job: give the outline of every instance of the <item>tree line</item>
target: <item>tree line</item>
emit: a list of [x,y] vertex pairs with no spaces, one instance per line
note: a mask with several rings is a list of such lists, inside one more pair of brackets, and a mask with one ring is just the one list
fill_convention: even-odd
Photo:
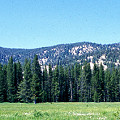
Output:
[[91,70],[90,65],[90,64],[86,62],[83,66],[77,63],[74,65],[70,65],[66,67],[61,66],[63,65],[58,65],[53,69],[51,64],[49,64],[48,70],[46,66],[42,70],[39,63],[37,54],[35,56],[32,62],[26,58],[23,67],[19,61],[16,63],[13,62],[13,58],[11,57],[7,65],[4,65],[0,64],[0,102],[27,102],[25,103],[33,102],[37,103],[42,102],[119,102],[120,100],[120,70],[116,68],[114,68],[111,70],[104,70],[104,68],[102,64],[99,66],[95,64],[93,70]]

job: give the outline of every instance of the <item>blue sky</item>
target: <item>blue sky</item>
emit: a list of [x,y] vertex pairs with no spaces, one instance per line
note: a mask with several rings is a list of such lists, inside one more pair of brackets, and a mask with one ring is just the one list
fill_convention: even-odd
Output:
[[0,46],[2,47],[15,48],[36,48],[50,46],[58,44],[73,43],[78,42],[82,42],[84,41],[105,44],[120,42],[120,0],[0,0]]

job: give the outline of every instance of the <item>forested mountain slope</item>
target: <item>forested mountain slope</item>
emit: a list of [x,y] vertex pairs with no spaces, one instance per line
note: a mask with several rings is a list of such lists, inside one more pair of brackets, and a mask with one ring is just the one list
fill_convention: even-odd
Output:
[[50,62],[53,66],[54,65],[58,64],[58,62],[64,65],[73,64],[76,62],[83,64],[82,63],[86,60],[91,63],[91,67],[93,62],[98,64],[103,63],[103,64],[105,68],[113,66],[119,66],[120,62],[120,43],[110,44],[105,45],[93,43],[87,42],[79,42],[81,43],[64,44],[48,47],[39,48],[33,49],[16,49],[4,48],[0,47],[0,63],[5,64],[8,62],[9,58],[9,57],[13,56],[14,63],[15,62],[19,60],[22,64],[24,62],[25,58],[31,58],[29,59],[33,60],[35,54],[39,55],[38,56],[39,62],[41,65],[48,65]]

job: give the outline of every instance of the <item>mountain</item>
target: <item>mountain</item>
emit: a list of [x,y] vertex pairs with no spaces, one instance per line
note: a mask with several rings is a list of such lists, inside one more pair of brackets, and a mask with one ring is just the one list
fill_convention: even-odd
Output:
[[15,62],[17,62],[19,60],[23,65],[25,58],[30,58],[31,60],[33,59],[35,54],[37,54],[39,59],[39,63],[42,65],[48,65],[50,62],[53,66],[59,63],[60,64],[66,65],[73,64],[77,62],[81,64],[82,64],[86,61],[90,62],[92,68],[94,62],[95,63],[99,64],[103,63],[105,70],[107,67],[118,66],[120,65],[120,43],[110,44],[105,44],[105,45],[93,43],[87,42],[78,42],[80,43],[64,44],[53,46],[40,48],[32,49],[16,49],[4,48],[0,47],[0,63],[5,64],[6,64],[11,56],[13,56],[14,63]]

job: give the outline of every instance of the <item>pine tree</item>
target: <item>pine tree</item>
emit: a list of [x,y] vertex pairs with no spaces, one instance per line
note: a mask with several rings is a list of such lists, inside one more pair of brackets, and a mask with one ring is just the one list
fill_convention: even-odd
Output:
[[20,83],[23,79],[23,73],[21,72],[23,72],[21,63],[20,62],[19,60],[17,64],[16,62],[17,71],[16,75],[17,73],[16,77],[17,75],[17,89],[18,91],[18,87]]
[[69,81],[69,68],[66,67],[64,71],[64,78],[65,82],[64,93],[64,100],[65,102],[69,102],[69,95],[70,97],[69,92],[69,84],[70,86]]
[[3,65],[3,73],[4,85],[3,86],[4,90],[3,88],[4,94],[4,102],[7,102],[7,88],[8,90],[7,83],[7,65]]
[[110,89],[111,87],[110,92],[110,97],[112,102],[119,102],[119,81],[118,70],[114,68],[112,71],[111,80],[111,84]]
[[85,72],[82,68],[80,75],[79,76],[78,83],[79,97],[79,101],[82,102],[87,102],[86,94],[87,92],[86,79]]
[[99,102],[99,98],[98,93],[99,92],[98,89],[99,73],[99,69],[97,65],[95,63],[94,65],[93,72],[91,84],[93,85],[91,85],[92,87],[92,93],[91,91],[92,95],[92,98],[94,102]]
[[59,84],[59,74],[58,65],[57,65],[53,73],[52,84],[52,91],[51,89],[52,95],[52,100],[53,102],[57,102],[58,100],[59,95],[60,91]]
[[101,63],[99,70],[99,82],[98,80],[99,89],[98,87],[100,100],[102,102],[106,101],[105,100],[105,85],[104,87],[105,83],[104,80],[105,78],[103,65]]
[[115,92],[114,90],[115,94],[115,101],[118,102],[120,101],[120,100],[119,97],[120,99],[119,93],[120,95],[119,90],[119,76],[118,69],[116,69],[115,72]]
[[80,73],[80,65],[76,63],[74,67],[74,73],[75,87],[75,91],[74,89],[75,93],[75,101],[78,102],[79,101],[79,97],[78,86],[78,80]]
[[18,63],[14,63],[13,66],[13,76],[15,89],[15,102],[19,102],[18,101],[17,97],[18,87],[23,78],[22,72],[22,68],[20,62],[18,60]]
[[39,56],[35,55],[32,66],[33,75],[32,84],[32,93],[33,91],[32,95],[33,93],[33,98],[35,98],[37,103],[39,102],[43,102],[44,101],[43,92],[43,87],[42,74],[40,65],[38,61],[38,57]]
[[120,69],[119,67],[118,74],[118,90],[119,92],[118,97],[120,103]]
[[73,100],[73,74],[74,74],[72,69],[73,65],[72,67],[67,68],[70,70],[68,71],[69,77],[69,88],[70,94],[69,92],[70,96],[69,101],[72,102]]
[[2,65],[0,63],[0,102],[4,102],[4,79],[3,74]]
[[111,92],[110,88],[111,90],[110,84],[111,86],[111,80],[110,82],[111,78],[111,74],[109,70],[107,69],[105,72],[105,101],[110,102],[110,93],[111,95],[110,90]]
[[64,73],[64,69],[62,65],[60,65],[59,68],[59,86],[60,92],[59,97],[59,101],[63,102],[64,100],[65,102],[65,86],[66,88],[65,84]]
[[85,64],[83,69],[85,73],[85,77],[86,91],[86,98],[87,102],[91,101],[91,79],[92,77],[90,65],[88,62],[87,64]]
[[44,102],[47,102],[48,100],[49,93],[48,89],[49,83],[48,79],[48,75],[46,65],[43,71],[43,92],[44,98]]
[[48,98],[48,102],[52,102],[52,83],[53,73],[51,64],[49,64],[48,79],[48,85],[49,83],[48,90],[49,91]]
[[14,97],[15,101],[13,102],[17,102],[17,86],[18,88],[17,83],[17,66],[15,62],[13,65],[13,79],[15,88],[14,92],[15,96]]
[[7,83],[8,89],[7,94],[7,98],[9,102],[15,102],[15,88],[14,84],[13,71],[13,59],[12,56],[9,60],[7,68]]
[[79,95],[79,101],[86,102],[92,101],[90,100],[92,99],[91,92],[91,77],[92,77],[91,73],[90,64],[89,63],[85,63],[82,70],[78,80]]
[[25,62],[26,61],[24,68],[24,78],[22,82],[21,80],[21,82],[18,89],[19,89],[18,92],[18,97],[20,101],[28,103],[28,102],[32,102],[32,95],[31,86],[32,78],[31,67],[30,60],[29,62],[26,58]]
[[73,102],[74,101],[75,103],[75,84],[74,71],[74,65],[71,65],[70,72],[71,79],[70,80],[70,88],[71,96],[71,100],[69,101]]

